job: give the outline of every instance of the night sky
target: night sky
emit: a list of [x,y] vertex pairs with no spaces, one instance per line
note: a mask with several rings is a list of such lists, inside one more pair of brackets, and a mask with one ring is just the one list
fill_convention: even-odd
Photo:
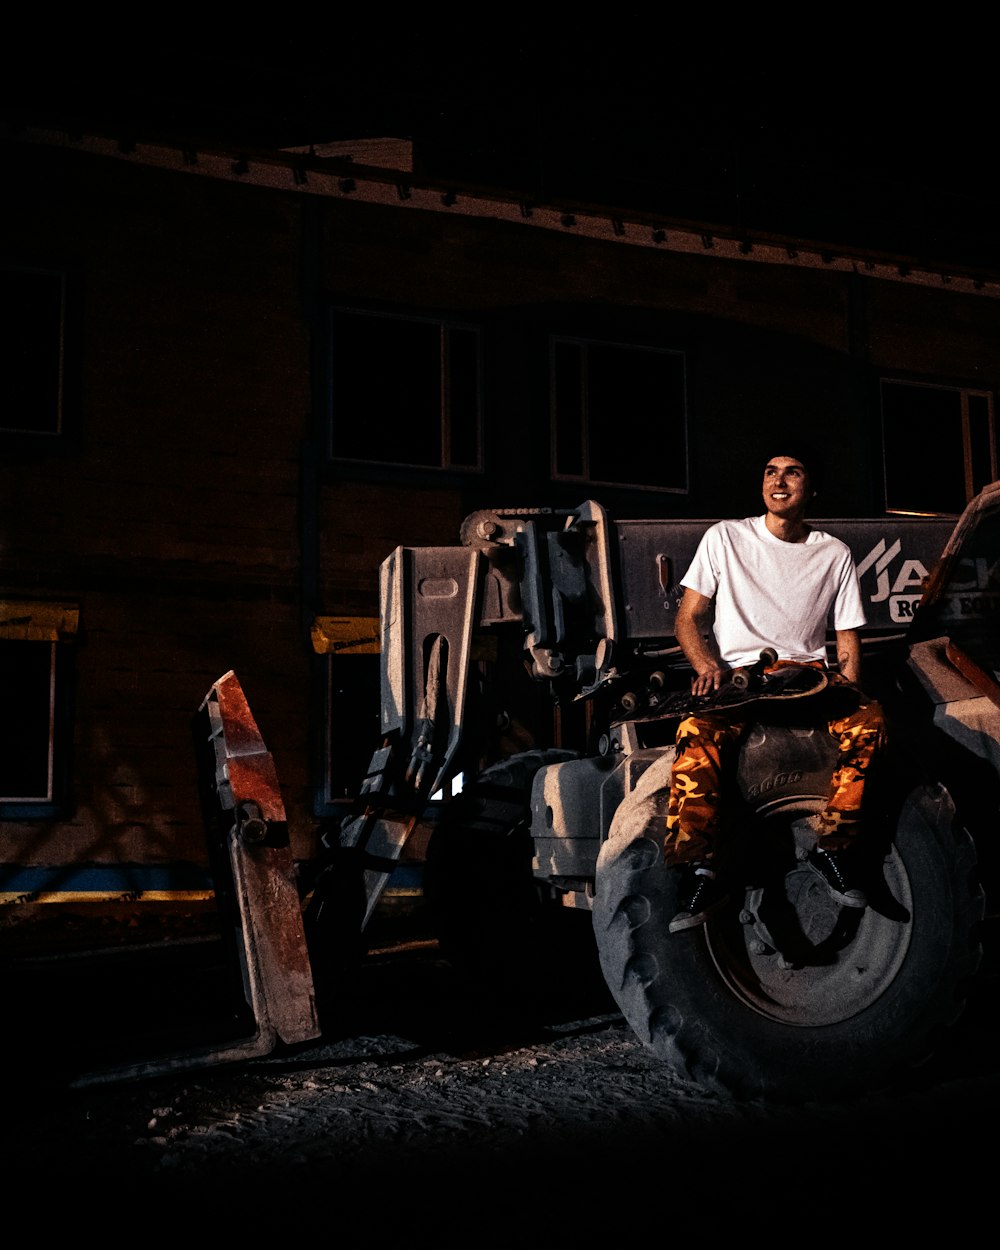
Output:
[[401,31],[386,18],[384,33],[366,40],[241,30],[208,41],[196,30],[152,30],[139,41],[110,32],[77,42],[58,26],[44,45],[14,59],[0,89],[6,105],[121,122],[127,120],[269,146],[384,133],[477,150],[484,165],[537,146],[540,138],[567,151],[579,148],[592,160],[646,159],[662,165],[692,149],[736,144],[786,157],[851,165],[906,165],[919,158],[934,179],[957,170],[980,148],[996,113],[988,83],[963,62],[947,70],[899,55],[812,51],[793,57],[782,50],[736,56],[732,50],[679,51],[675,42],[631,26],[632,34],[595,33],[524,39],[484,28],[476,41],[442,43],[437,34]]
[[858,44],[842,34],[804,44],[790,35],[750,36],[744,49],[738,34],[677,32],[665,18],[626,8],[583,31],[579,18],[556,36],[519,35],[506,26],[448,35],[381,14],[365,28],[337,23],[233,30],[213,39],[179,18],[137,40],[132,32],[84,28],[78,38],[61,26],[43,42],[28,42],[0,86],[0,104],[7,115],[213,140],[249,147],[289,146],[380,135],[411,138],[422,172],[549,197],[588,200],[707,220],[744,214],[749,227],[795,231],[794,202],[812,206],[800,227],[814,234],[873,230],[872,186],[888,205],[880,214],[892,224],[903,188],[935,202],[923,212],[934,247],[946,237],[994,230],[990,225],[964,230],[965,217],[998,219],[992,162],[996,110],[989,76],[977,70],[968,46],[957,58],[945,55],[935,35],[935,61],[893,45]]

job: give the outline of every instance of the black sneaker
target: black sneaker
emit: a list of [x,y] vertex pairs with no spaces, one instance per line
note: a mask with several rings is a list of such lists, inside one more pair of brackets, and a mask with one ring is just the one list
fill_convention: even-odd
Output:
[[850,851],[827,851],[817,846],[809,853],[808,864],[822,879],[827,887],[832,898],[843,906],[855,908],[866,908],[867,898],[864,892],[855,882],[852,870],[852,857]]
[[728,891],[712,869],[702,864],[682,865],[675,869],[682,876],[678,894],[681,906],[669,924],[669,932],[676,932],[704,924],[710,914],[728,902]]

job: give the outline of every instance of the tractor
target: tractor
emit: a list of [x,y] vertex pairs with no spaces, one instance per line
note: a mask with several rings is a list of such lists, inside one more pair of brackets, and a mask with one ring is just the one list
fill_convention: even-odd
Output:
[[786,1100],[851,1096],[924,1059],[959,1015],[982,956],[988,870],[1000,795],[1000,483],[977,496],[959,520],[907,517],[816,522],[851,546],[866,602],[862,684],[886,709],[890,741],[866,800],[867,909],[839,907],[808,867],[808,815],[823,807],[837,748],[825,732],[807,727],[796,702],[752,724],[741,745],[730,799],[732,871],[741,885],[736,898],[703,927],[672,935],[667,926],[678,905],[673,875],[663,865],[662,840],[677,720],[663,694],[689,687],[691,674],[673,633],[682,576],[709,521],[614,519],[594,500],[568,510],[537,508],[483,510],[464,519],[457,547],[397,548],[381,566],[381,734],[352,813],[325,841],[326,859],[305,913],[316,969],[327,951],[361,938],[409,835],[433,798],[439,811],[427,853],[425,889],[448,957],[495,979],[497,992],[530,980],[539,963],[553,957],[557,913],[588,912],[606,987],[637,1038],[683,1078],[742,1097]]

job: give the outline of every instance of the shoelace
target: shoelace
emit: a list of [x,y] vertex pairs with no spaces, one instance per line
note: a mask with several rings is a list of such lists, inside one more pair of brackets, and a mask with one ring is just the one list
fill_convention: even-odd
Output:
[[833,853],[823,850],[818,849],[816,853],[822,860],[836,880],[840,888],[846,889],[848,884],[841,868],[834,857]]

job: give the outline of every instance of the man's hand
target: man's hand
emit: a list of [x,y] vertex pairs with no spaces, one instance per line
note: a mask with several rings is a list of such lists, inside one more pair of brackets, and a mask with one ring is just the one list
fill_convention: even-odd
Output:
[[711,600],[689,588],[685,588],[685,592],[678,609],[675,625],[675,634],[687,660],[695,671],[695,676],[692,680],[692,693],[698,695],[710,694],[719,688],[728,678],[730,671],[719,655],[710,632]]
[[730,669],[718,666],[712,666],[697,673],[692,680],[691,687],[692,693],[696,695],[705,695],[713,693],[729,680],[731,673]]

